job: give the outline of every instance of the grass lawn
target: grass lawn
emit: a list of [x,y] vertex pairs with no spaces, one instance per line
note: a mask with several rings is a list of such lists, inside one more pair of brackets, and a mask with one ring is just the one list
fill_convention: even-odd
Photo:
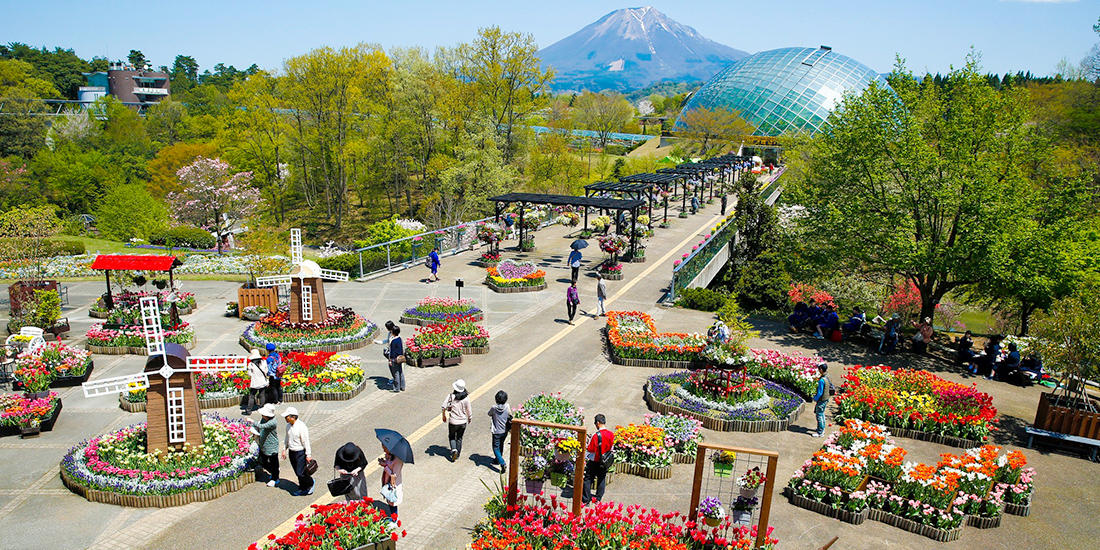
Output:
[[992,317],[988,312],[982,311],[967,311],[960,314],[959,319],[965,326],[965,330],[969,330],[976,334],[989,334],[993,325],[994,321]]
[[[125,243],[121,242],[82,236],[55,236],[50,240],[75,242],[78,241],[84,243],[87,254],[125,254],[132,255],[155,254],[161,255],[166,254],[171,254],[172,250],[164,249],[130,248],[125,246]],[[200,252],[186,251],[186,254],[204,254],[207,252]]]

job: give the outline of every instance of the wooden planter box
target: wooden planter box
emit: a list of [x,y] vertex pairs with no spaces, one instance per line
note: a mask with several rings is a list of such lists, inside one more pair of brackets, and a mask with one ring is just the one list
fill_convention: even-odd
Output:
[[462,357],[460,354],[459,356],[446,358],[442,357],[426,357],[419,358],[415,361],[407,357],[406,364],[419,368],[439,366],[440,367],[446,367],[458,365],[462,362]]
[[598,271],[601,275],[603,279],[611,281],[616,281],[623,280],[623,274],[621,270],[616,272],[606,271]]
[[482,268],[496,267],[500,262],[500,260],[494,261],[478,260],[478,266]]
[[57,280],[38,280],[34,281],[17,281],[11,284],[8,288],[10,309],[14,313],[19,313],[22,309],[25,302],[34,302],[34,292],[40,290],[49,290],[58,291],[59,283]]
[[694,464],[696,459],[696,454],[694,453],[689,454],[685,453],[672,453],[672,459],[674,464]]
[[535,292],[547,289],[547,285],[545,282],[539,285],[520,286],[512,287],[503,287],[495,285],[487,278],[484,283],[493,291],[499,293],[514,293]]
[[[1055,395],[1050,392],[1043,392],[1040,396],[1035,418],[1034,427],[1038,429],[1093,439],[1100,439],[1100,413],[1053,405]],[[1094,405],[1100,410],[1100,405],[1094,401]]]
[[[51,383],[49,387],[54,388],[78,386],[87,381],[91,375],[94,369],[94,362],[90,363],[83,376],[70,376],[58,377]],[[12,390],[22,391],[24,388],[23,384],[17,379],[12,380]]]
[[250,468],[237,477],[210,488],[190,491],[171,495],[128,495],[94,489],[81,485],[69,477],[66,470],[62,467],[60,474],[62,482],[68,489],[90,501],[123,506],[143,508],[162,508],[186,505],[195,502],[212,500],[229,493],[237,491],[255,482],[255,472]]
[[463,355],[475,355],[488,354],[490,350],[490,344],[487,342],[485,346],[475,347],[463,347],[462,352]]
[[391,539],[388,539],[383,541],[356,547],[350,550],[396,550],[396,542]]
[[672,465],[657,468],[653,468],[622,462],[616,462],[613,467],[616,473],[630,474],[650,479],[669,479],[672,475]]
[[818,513],[848,523],[855,525],[859,525],[865,522],[869,515],[869,508],[865,508],[858,513],[839,508],[835,508],[827,504],[803,496],[798,494],[793,491],[788,491],[788,500],[792,505]]
[[1030,515],[1030,502],[1022,505],[1004,502],[1004,513],[1013,515],[1026,517]]
[[[433,325],[446,324],[446,320],[426,319],[402,315],[399,318],[399,323],[403,324],[421,326],[428,326]],[[484,312],[480,312],[469,316],[472,321],[479,322],[484,320]]]
[[278,311],[278,292],[276,287],[258,288],[248,288],[242,287],[238,289],[238,316],[243,319],[243,312],[246,307],[253,306],[262,306],[266,308],[270,311]]
[[781,420],[753,421],[738,420],[732,421],[719,419],[658,401],[651,393],[647,382],[644,389],[644,398],[650,410],[663,414],[673,414],[690,417],[701,421],[704,427],[717,431],[734,431],[752,433],[786,431],[792,422],[796,421],[805,407],[805,403],[799,405],[787,419]]
[[947,542],[958,540],[962,530],[962,526],[949,530],[944,530],[929,526],[920,524],[906,518],[884,511],[880,511],[881,521],[888,524],[916,534],[930,538],[939,542]]
[[980,529],[987,529],[1000,527],[1003,514],[993,517],[967,516],[966,525]]
[[124,355],[130,353],[130,347],[124,347],[102,346],[86,344],[86,350],[95,354],[110,355]]
[[[320,345],[310,346],[297,346],[290,348],[276,348],[281,352],[289,351],[312,352],[316,351],[337,352],[341,352],[354,350],[368,345],[373,342],[373,337],[377,332],[377,327],[362,338],[345,343],[337,344]],[[265,344],[252,344],[242,335],[238,340],[240,345],[245,349],[250,351],[254,347],[263,351]]]
[[[51,415],[46,419],[40,422],[39,432],[45,432],[52,431],[63,407],[61,399],[59,398]],[[21,435],[22,431],[19,426],[4,426],[0,428],[0,437],[15,435]]]
[[698,361],[682,361],[660,360],[625,358],[619,357],[612,346],[610,355],[612,363],[625,366],[652,368],[670,369],[687,370],[704,367],[705,363]]
[[906,429],[902,428],[888,427],[892,435],[896,437],[902,437],[926,441],[966,449],[979,447],[983,445],[984,441],[969,440],[952,436],[942,435],[919,430]]
[[100,319],[104,319],[109,318],[110,312],[101,312],[93,310],[89,310],[89,316],[93,318]]

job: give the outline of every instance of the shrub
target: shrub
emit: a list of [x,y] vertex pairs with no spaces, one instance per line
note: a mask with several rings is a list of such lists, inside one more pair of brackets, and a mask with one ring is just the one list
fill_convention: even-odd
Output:
[[765,309],[772,310],[782,310],[787,301],[787,293],[790,283],[790,277],[784,269],[778,252],[774,250],[768,250],[763,252],[744,266],[735,287],[735,291],[741,304],[749,311]]
[[83,241],[55,240],[57,241],[49,241],[48,256],[64,256],[81,255],[86,253],[86,248]]
[[[370,273],[385,268],[387,264],[386,250],[382,250],[371,250],[362,253],[362,264],[363,272],[360,272],[360,266],[359,253],[347,253],[318,260],[318,264],[321,268],[348,272],[352,279],[360,277],[365,273]],[[395,262],[399,262],[400,258],[391,258]]]
[[191,226],[178,226],[161,231],[157,231],[150,235],[149,240],[151,244],[177,247],[201,249],[211,249],[217,246],[217,239],[207,231]]
[[167,225],[167,209],[149,193],[142,184],[129,184],[116,187],[104,196],[96,213],[96,226],[105,238],[120,241],[125,241],[133,238],[148,239],[153,233],[163,230]]
[[727,294],[720,291],[706,288],[689,288],[683,290],[679,302],[679,306],[687,308],[710,312],[718,311],[725,303],[727,298]]

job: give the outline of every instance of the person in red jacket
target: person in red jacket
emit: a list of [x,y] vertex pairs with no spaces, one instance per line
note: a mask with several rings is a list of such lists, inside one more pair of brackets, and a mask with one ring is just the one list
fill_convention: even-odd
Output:
[[596,502],[601,502],[603,497],[606,483],[606,477],[609,464],[604,461],[604,455],[611,452],[614,444],[614,433],[604,428],[606,421],[604,414],[597,414],[594,420],[597,431],[588,439],[582,497],[582,502],[587,505],[593,500],[592,489],[593,482],[596,482],[596,493],[594,498]]

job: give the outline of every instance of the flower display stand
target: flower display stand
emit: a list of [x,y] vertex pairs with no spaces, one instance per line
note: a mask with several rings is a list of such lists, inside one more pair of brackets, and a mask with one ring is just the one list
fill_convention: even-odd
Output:
[[492,291],[499,293],[516,293],[535,292],[544,290],[548,287],[545,282],[538,285],[516,286],[497,286],[490,280],[487,277],[484,282]]
[[[1093,439],[1100,439],[1100,413],[1086,410],[1055,405],[1056,398],[1052,392],[1043,392],[1040,396],[1033,428]],[[1094,406],[1100,405],[1095,400],[1091,400]]]
[[415,361],[411,358],[406,358],[406,364],[415,367],[421,368],[438,366],[441,367],[449,367],[461,364],[463,356],[459,355],[454,357],[437,357],[439,356],[417,358]]
[[[61,399],[58,398],[54,409],[49,418],[41,421],[38,428],[39,432],[47,432],[52,431],[63,407]],[[22,435],[22,429],[18,426],[4,426],[0,428],[0,437],[16,435]]]
[[187,505],[194,502],[213,500],[231,492],[235,492],[255,482],[255,474],[253,470],[247,470],[239,476],[221,483],[211,488],[195,490],[169,495],[129,495],[88,488],[72,479],[63,467],[60,471],[60,476],[63,483],[68,489],[90,501],[108,504],[141,508],[162,508]]
[[[377,328],[373,328],[367,335],[362,338],[349,342],[338,344],[307,346],[295,346],[292,351],[309,352],[315,352],[319,351],[332,352],[341,352],[355,350],[366,346],[373,342],[373,337],[377,332]],[[263,345],[253,345],[242,335],[239,339],[239,344],[245,349],[250,351],[254,347],[258,349],[263,349]],[[288,351],[285,348],[278,351]]]
[[[792,505],[818,513],[848,523],[855,525],[859,525],[865,522],[868,518],[870,514],[870,509],[866,507],[858,513],[840,508],[835,508],[825,503],[808,498],[789,490],[788,495],[788,500]],[[877,512],[881,512],[881,510],[873,510]]]
[[624,366],[651,368],[669,369],[688,370],[703,367],[705,363],[697,361],[684,361],[662,360],[624,358],[619,356],[612,347],[610,354],[612,363]]
[[276,287],[256,288],[249,288],[241,287],[238,291],[238,316],[244,319],[244,311],[246,307],[255,306],[261,306],[273,312],[278,310],[278,291]]
[[670,465],[657,468],[652,468],[635,464],[623,462],[616,462],[613,467],[616,472],[619,473],[634,475],[650,479],[668,479],[672,477],[672,466]]
[[882,518],[883,522],[910,532],[933,539],[939,542],[947,542],[958,540],[962,530],[962,526],[949,530],[945,530],[921,524],[906,518],[887,512],[883,511]]
[[[283,402],[328,401],[344,401],[352,399],[361,393],[367,385],[369,379],[365,375],[358,385],[350,391],[346,392],[287,392],[283,394]],[[200,409],[214,409],[241,406],[246,394],[241,395],[215,398],[198,398]],[[128,412],[135,413],[146,411],[146,402],[131,402],[126,399],[124,394],[119,394],[120,408]]]
[[[447,320],[435,319],[428,319],[417,317],[412,317],[403,315],[399,317],[399,323],[408,325],[423,326],[439,325],[446,324]],[[478,313],[467,315],[461,315],[455,317],[462,317],[474,322],[480,322],[484,320],[484,312],[479,311]]]
[[704,427],[717,431],[735,431],[751,433],[778,431],[786,431],[791,424],[796,421],[805,408],[805,403],[799,405],[786,419],[780,420],[751,421],[743,420],[723,420],[658,401],[652,394],[647,383],[644,389],[644,398],[650,410],[658,413],[685,416],[697,419],[702,422]]
[[966,525],[980,529],[987,529],[999,527],[1001,524],[1001,520],[1003,514],[993,517],[967,516]]
[[1030,502],[1027,504],[1016,504],[1005,502],[1004,513],[1013,515],[1026,517],[1030,515]]
[[378,542],[356,547],[349,550],[396,550],[396,540],[388,539]]
[[[84,376],[58,376],[51,382],[50,387],[55,388],[78,386],[87,381],[91,375],[94,369],[94,362],[91,362],[87,368]],[[17,379],[12,380],[12,389],[16,391],[20,391],[24,389],[23,384]]]
[[482,268],[497,267],[500,262],[499,260],[495,261],[482,260],[478,260],[477,265]]
[[889,427],[891,434],[897,437],[902,437],[914,439],[966,449],[979,447],[985,444],[983,441],[970,440],[952,436],[937,434],[920,430]]
[[623,280],[623,275],[622,271],[606,271],[598,270],[603,279],[610,281],[618,281]]

